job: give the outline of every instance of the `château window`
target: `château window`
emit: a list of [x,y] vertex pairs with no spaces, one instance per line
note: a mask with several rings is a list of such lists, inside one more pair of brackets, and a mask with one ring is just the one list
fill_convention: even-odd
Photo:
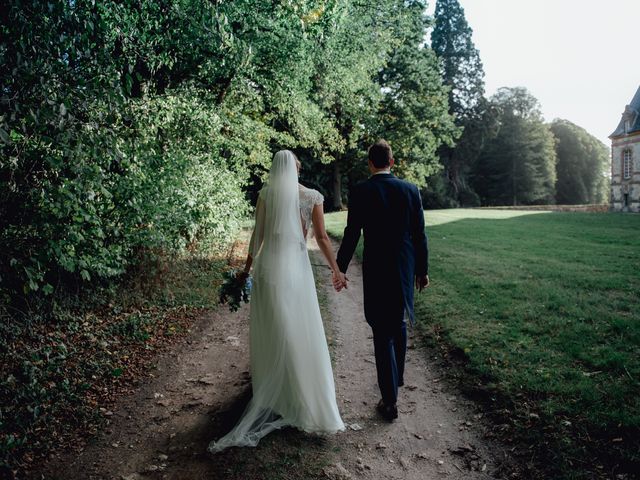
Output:
[[630,122],[627,118],[624,123],[625,128],[624,129],[625,133],[629,133],[630,129]]
[[631,165],[632,163],[631,150],[628,149],[623,152],[623,165],[622,171],[623,169],[623,179],[627,179],[631,178]]

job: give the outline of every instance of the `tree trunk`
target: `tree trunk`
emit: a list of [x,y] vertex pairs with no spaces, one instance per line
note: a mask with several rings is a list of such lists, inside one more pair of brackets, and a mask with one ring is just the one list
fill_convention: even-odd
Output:
[[448,161],[447,161],[449,168],[449,178],[453,193],[453,198],[457,201],[459,197],[460,187],[460,183],[459,166],[456,159],[454,159],[454,152],[452,148],[447,148],[448,154],[447,153]]
[[333,164],[333,208],[340,211],[343,207],[342,200],[342,194],[341,175],[340,166],[338,161],[334,161]]
[[517,191],[516,172],[516,165],[515,156],[512,161],[512,186],[513,202],[513,206],[517,206],[517,196],[516,189]]

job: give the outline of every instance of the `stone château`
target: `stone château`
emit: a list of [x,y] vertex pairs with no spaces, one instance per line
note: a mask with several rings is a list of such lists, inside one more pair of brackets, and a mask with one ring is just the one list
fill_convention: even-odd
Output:
[[625,211],[640,212],[640,86],[630,104],[626,106],[616,130],[609,136],[612,142],[611,185],[611,209],[615,211]]

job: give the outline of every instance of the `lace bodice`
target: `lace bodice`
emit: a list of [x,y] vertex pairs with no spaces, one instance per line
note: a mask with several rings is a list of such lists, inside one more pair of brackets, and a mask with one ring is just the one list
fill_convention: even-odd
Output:
[[322,194],[316,190],[308,188],[300,184],[299,188],[300,210],[303,229],[305,236],[310,228],[312,221],[312,212],[315,205],[322,204],[324,200],[324,198]]

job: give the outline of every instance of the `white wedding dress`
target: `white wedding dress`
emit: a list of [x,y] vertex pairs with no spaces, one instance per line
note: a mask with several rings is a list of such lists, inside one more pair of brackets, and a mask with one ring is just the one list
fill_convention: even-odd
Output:
[[336,404],[334,379],[311,266],[306,246],[306,232],[310,228],[312,207],[324,199],[319,192],[298,185],[294,154],[286,150],[275,154],[268,184],[261,190],[256,211],[256,222],[249,249],[253,259],[253,284],[250,303],[250,356],[253,396],[237,425],[222,438],[209,444],[208,451],[214,453],[232,446],[256,446],[260,439],[272,431],[288,426],[315,433],[333,433],[345,429]]

